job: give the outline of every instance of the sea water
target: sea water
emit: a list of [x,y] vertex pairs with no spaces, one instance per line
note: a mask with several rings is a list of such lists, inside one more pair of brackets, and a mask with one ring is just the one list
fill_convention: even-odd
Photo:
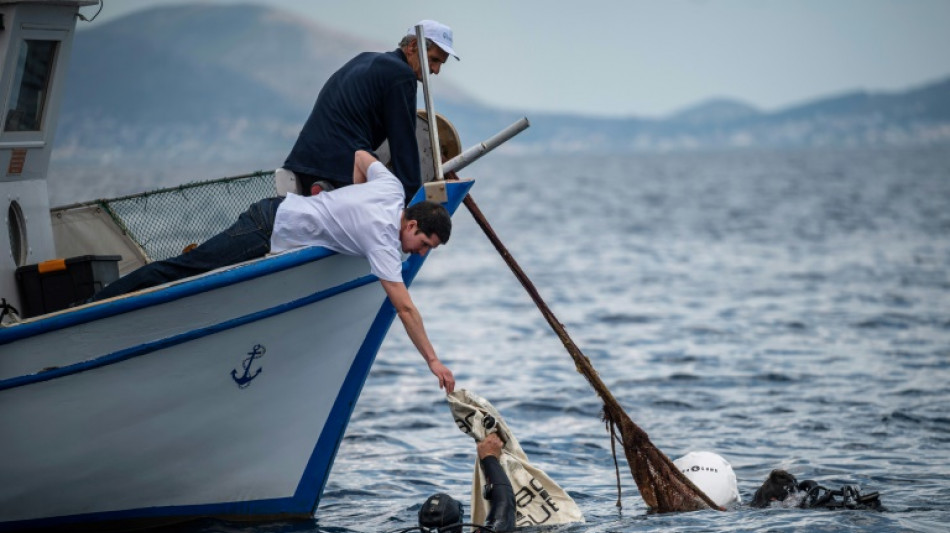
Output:
[[[950,149],[919,149],[771,151],[609,156],[489,156],[461,174],[479,178],[471,194],[507,247],[629,415],[670,458],[705,449],[721,454],[733,465],[745,503],[774,467],[834,489],[849,483],[880,493],[886,512],[740,508],[730,512],[649,514],[622,455],[620,509],[609,438],[599,415],[601,405],[542,316],[463,206],[457,214],[451,242],[433,252],[411,290],[439,356],[454,372],[458,385],[489,399],[502,412],[530,459],[570,492],[585,514],[587,523],[535,530],[573,532],[707,531],[948,531],[950,512]],[[468,504],[475,458],[473,441],[456,428],[437,383],[396,320],[378,356],[354,412],[313,522],[245,525],[211,521],[191,525],[187,531],[387,532],[415,525],[419,505],[433,492],[447,492]]]

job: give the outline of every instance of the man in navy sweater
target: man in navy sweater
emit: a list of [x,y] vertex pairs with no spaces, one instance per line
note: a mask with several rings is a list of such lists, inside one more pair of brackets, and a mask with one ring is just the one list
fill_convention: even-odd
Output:
[[[421,185],[419,154],[415,133],[417,88],[422,73],[414,27],[411,27],[396,49],[385,53],[366,52],[360,54],[343,66],[328,79],[319,94],[314,107],[283,167],[296,175],[303,194],[307,195],[351,184],[354,164],[353,153],[364,150],[372,153],[388,138],[392,157],[392,170],[404,186],[407,203]],[[449,27],[432,20],[423,20],[419,24],[423,26],[429,70],[437,75],[450,54],[458,59],[452,47],[453,35]]]

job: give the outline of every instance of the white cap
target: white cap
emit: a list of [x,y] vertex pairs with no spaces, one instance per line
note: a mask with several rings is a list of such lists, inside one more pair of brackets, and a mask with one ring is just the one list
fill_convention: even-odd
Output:
[[727,507],[732,504],[740,502],[736,476],[731,466],[723,457],[711,452],[691,452],[673,461],[674,465],[715,503],[722,507]]
[[[434,20],[422,20],[415,25],[423,25],[423,33],[424,37],[431,40],[444,51],[453,56],[458,60],[460,59],[453,49],[453,34],[451,28]],[[416,36],[415,26],[408,28],[407,35]]]

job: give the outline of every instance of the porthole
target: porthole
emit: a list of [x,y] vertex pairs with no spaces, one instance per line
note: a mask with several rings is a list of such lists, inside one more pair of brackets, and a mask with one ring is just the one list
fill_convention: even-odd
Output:
[[17,201],[12,201],[9,206],[7,216],[7,221],[10,243],[10,247],[13,259],[17,266],[21,266],[25,265],[27,261],[28,247],[26,229],[26,224],[22,209]]

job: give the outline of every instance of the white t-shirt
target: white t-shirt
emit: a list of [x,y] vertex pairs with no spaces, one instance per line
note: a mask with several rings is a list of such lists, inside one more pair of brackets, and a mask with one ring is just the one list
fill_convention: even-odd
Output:
[[375,162],[367,168],[367,183],[349,186],[307,197],[290,193],[280,204],[276,213],[274,227],[271,237],[271,254],[302,246],[323,246],[341,254],[363,256],[369,260],[372,273],[382,280],[402,282],[402,254],[399,236],[400,224],[405,198],[403,184],[381,163]]

